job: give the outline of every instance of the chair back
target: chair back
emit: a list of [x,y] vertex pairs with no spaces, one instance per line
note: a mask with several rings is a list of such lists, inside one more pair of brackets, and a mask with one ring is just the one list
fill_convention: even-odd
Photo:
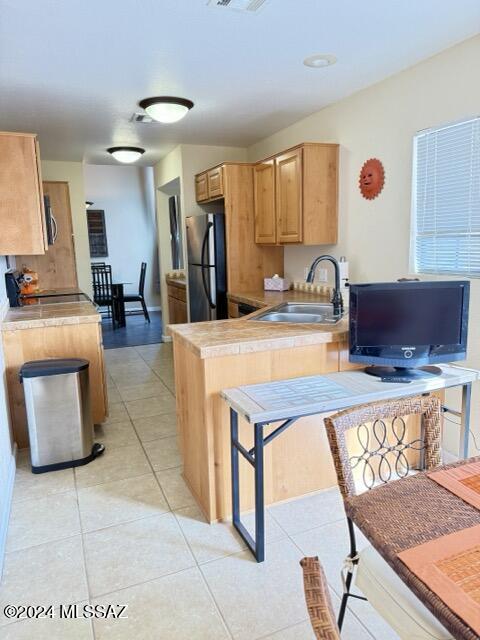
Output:
[[326,578],[318,557],[305,557],[300,562],[303,572],[304,591],[306,603],[311,623],[315,636],[319,640],[340,640],[340,633],[337,625]]
[[91,266],[93,287],[93,295],[95,303],[100,306],[107,306],[112,304],[112,270],[111,265],[101,264],[92,264]]
[[139,284],[139,296],[144,296],[145,280],[146,275],[147,263],[142,261],[141,266]]
[[[420,459],[420,466],[429,470],[441,465],[441,403],[436,396],[418,396],[390,401],[369,404],[340,412],[324,419],[340,490],[344,499],[357,495],[355,478],[368,490],[387,482],[409,475],[415,467],[412,466],[412,458]],[[413,428],[407,426],[406,417],[414,415],[420,416],[420,428],[412,435]],[[356,438],[349,438],[351,453],[347,445],[347,432],[356,429]]]

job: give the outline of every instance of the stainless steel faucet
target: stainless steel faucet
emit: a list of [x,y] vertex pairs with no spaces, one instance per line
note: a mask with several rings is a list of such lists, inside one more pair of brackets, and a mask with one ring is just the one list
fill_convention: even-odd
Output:
[[316,270],[321,261],[330,261],[334,267],[335,277],[335,285],[332,296],[331,302],[333,306],[334,315],[342,315],[344,310],[343,299],[340,290],[340,270],[338,261],[333,256],[325,254],[318,257],[313,261],[306,279],[306,283],[313,283]]

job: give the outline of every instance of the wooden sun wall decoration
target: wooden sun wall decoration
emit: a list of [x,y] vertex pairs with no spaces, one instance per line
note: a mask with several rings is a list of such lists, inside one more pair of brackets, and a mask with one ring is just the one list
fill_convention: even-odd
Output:
[[383,164],[376,158],[371,158],[364,163],[361,170],[359,178],[359,188],[362,195],[365,199],[371,200],[375,198],[379,195],[383,188],[385,180],[385,174]]

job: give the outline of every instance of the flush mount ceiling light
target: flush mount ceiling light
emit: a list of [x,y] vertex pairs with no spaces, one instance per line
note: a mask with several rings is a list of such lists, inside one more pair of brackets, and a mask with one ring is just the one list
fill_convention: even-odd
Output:
[[116,146],[116,147],[107,148],[107,152],[113,156],[118,162],[125,163],[132,163],[139,159],[145,151],[143,148],[126,146]]
[[304,65],[309,67],[316,68],[323,68],[334,64],[337,62],[337,58],[333,55],[329,54],[316,54],[306,58],[303,62]]
[[150,117],[157,121],[165,124],[174,123],[182,119],[194,105],[192,101],[183,98],[166,96],[154,97],[144,99],[139,102],[139,106],[143,108]]
[[86,209],[87,209],[94,204],[92,201],[85,201],[85,205]]

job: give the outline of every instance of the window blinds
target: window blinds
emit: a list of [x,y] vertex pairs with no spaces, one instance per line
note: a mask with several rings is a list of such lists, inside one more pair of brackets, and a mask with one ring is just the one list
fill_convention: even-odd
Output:
[[412,255],[415,273],[454,274],[480,277],[480,117],[470,120],[418,133],[414,139],[412,219]]

